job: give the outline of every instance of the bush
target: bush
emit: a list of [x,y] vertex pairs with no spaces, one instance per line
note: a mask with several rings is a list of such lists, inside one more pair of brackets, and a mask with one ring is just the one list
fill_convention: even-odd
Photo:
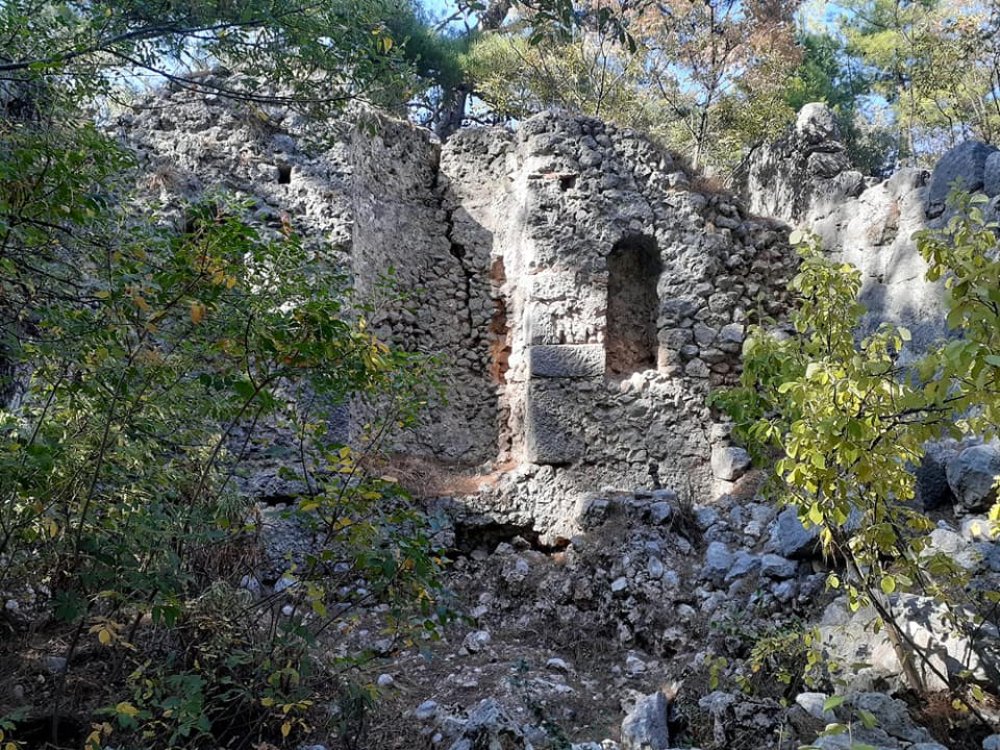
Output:
[[[127,742],[150,748],[281,742],[312,727],[316,687],[341,684],[368,653],[342,642],[364,610],[382,604],[382,623],[407,639],[415,628],[432,635],[438,618],[436,575],[440,567],[421,519],[397,484],[362,468],[389,434],[412,423],[431,383],[428,360],[390,349],[365,327],[363,304],[351,297],[346,277],[314,274],[317,263],[289,229],[266,238],[241,218],[245,208],[219,199],[188,208],[185,229],[177,232],[138,210],[117,176],[128,173],[129,154],[85,127],[57,145],[54,131],[11,126],[0,160],[1,181],[0,214],[5,217],[0,289],[8,319],[1,342],[16,399],[0,415],[0,585],[8,597],[26,601],[34,590],[33,624],[46,638],[63,639],[67,670],[28,698],[49,706],[54,725],[68,712],[97,716],[90,743]],[[295,448],[284,470],[305,488],[291,513],[321,541],[305,558],[289,561],[290,592],[258,598],[237,586],[256,555],[252,507],[234,486],[249,445],[274,434]],[[360,443],[350,446],[330,430],[334,412],[353,406],[372,419]],[[73,676],[82,653],[104,665],[100,687],[87,695],[75,692]],[[17,742],[16,721],[6,737]]]
[[[913,689],[924,690],[914,660],[923,660],[928,670],[937,673],[925,649],[908,638],[893,616],[890,596],[912,588],[945,604],[956,627],[976,629],[1000,596],[997,592],[975,592],[966,587],[968,575],[940,554],[926,555],[934,522],[911,503],[915,494],[912,466],[919,464],[926,441],[946,435],[976,434],[990,439],[997,434],[997,374],[1000,363],[1000,263],[997,259],[997,225],[986,223],[977,198],[953,196],[955,214],[945,229],[918,234],[918,247],[929,265],[928,280],[944,279],[949,292],[948,324],[957,335],[933,348],[917,361],[905,365],[901,355],[911,336],[905,328],[886,325],[860,341],[856,335],[864,308],[857,300],[862,281],[857,269],[828,260],[816,242],[792,235],[802,246],[802,266],[792,285],[799,302],[791,320],[794,333],[778,333],[761,326],[752,331],[746,342],[741,386],[714,398],[735,420],[738,434],[760,459],[774,458],[774,479],[782,500],[796,508],[805,525],[818,527],[825,554],[843,568],[828,574],[828,586],[846,592],[851,610],[873,605],[877,616],[870,626],[887,630]],[[961,706],[975,710],[969,695],[982,695],[979,687],[952,683]],[[994,507],[989,516],[996,522],[999,508]]]

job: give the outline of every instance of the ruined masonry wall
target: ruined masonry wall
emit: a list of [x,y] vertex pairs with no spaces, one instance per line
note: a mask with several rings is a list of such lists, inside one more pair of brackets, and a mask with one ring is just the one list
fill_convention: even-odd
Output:
[[[411,439],[408,450],[473,463],[492,458],[545,469],[513,472],[495,492],[515,513],[535,506],[538,495],[571,504],[576,495],[603,485],[629,487],[650,485],[650,464],[663,483],[703,496],[714,483],[709,464],[713,445],[725,444],[726,434],[704,402],[711,388],[735,382],[746,321],[755,312],[781,316],[792,261],[782,234],[769,222],[750,218],[736,199],[694,191],[674,159],[639,136],[592,119],[547,113],[528,119],[514,136],[496,128],[461,131],[439,151],[426,134],[397,122],[380,121],[377,136],[358,138],[354,148],[355,206],[354,265],[359,284],[391,263],[407,287],[426,289],[412,310],[389,311],[383,321],[398,344],[451,355],[447,375],[452,403],[433,412],[433,421]],[[655,253],[660,268],[651,320],[657,340],[653,360],[630,373],[607,372],[606,350],[623,348],[607,339],[609,256],[614,251]]]
[[[571,533],[580,502],[602,487],[630,489],[660,482],[706,500],[719,487],[710,467],[713,450],[728,445],[727,432],[705,405],[708,391],[736,380],[745,323],[757,312],[781,316],[791,257],[780,229],[750,216],[735,198],[695,190],[675,160],[638,135],[589,119],[547,112],[524,122],[516,134],[496,128],[462,130],[442,147],[425,131],[379,115],[363,115],[348,134],[344,121],[317,125],[284,108],[252,112],[221,100],[167,88],[118,123],[145,166],[142,193],[181,223],[185,203],[221,190],[250,200],[250,217],[263,231],[278,233],[290,222],[314,253],[317,279],[349,263],[359,292],[375,303],[374,323],[386,339],[405,348],[439,355],[446,399],[430,404],[422,427],[401,437],[397,449],[482,476],[482,490],[462,503],[499,521],[534,527],[551,535]],[[245,489],[258,496],[294,495],[277,477],[284,432],[276,428],[254,451],[260,465]],[[380,283],[391,267],[403,302]],[[348,433],[347,414],[336,431]]]
[[[408,350],[441,355],[441,376],[448,400],[437,400],[427,409],[428,419],[399,446],[403,451],[467,465],[477,465],[496,457],[497,393],[489,378],[490,350],[489,324],[492,316],[489,276],[489,243],[464,216],[453,218],[462,209],[448,195],[449,187],[440,170],[440,148],[426,133],[401,122],[379,118],[374,134],[367,125],[357,128],[352,139],[352,207],[355,218],[352,259],[355,284],[362,297],[373,298],[377,309],[372,322],[381,335]],[[390,272],[396,292],[380,291],[380,285]],[[397,291],[407,295],[400,303],[392,300]]]

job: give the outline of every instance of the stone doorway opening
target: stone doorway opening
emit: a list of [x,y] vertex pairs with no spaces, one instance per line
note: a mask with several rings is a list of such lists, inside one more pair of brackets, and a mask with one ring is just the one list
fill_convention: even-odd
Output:
[[643,235],[625,237],[614,245],[608,259],[608,290],[605,337],[606,369],[608,377],[626,377],[633,373],[656,368],[658,348],[657,333],[657,320],[659,304],[657,285],[663,268],[655,238]]

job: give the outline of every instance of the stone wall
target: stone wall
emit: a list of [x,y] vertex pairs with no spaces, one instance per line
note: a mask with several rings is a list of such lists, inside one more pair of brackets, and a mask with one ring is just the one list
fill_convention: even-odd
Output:
[[[358,292],[374,307],[373,323],[386,339],[403,348],[438,355],[445,398],[430,404],[420,428],[400,437],[395,448],[481,486],[462,501],[499,519],[556,535],[572,533],[578,505],[595,489],[674,486],[701,500],[730,486],[712,474],[712,456],[728,446],[728,431],[705,404],[710,390],[736,381],[745,326],[759,315],[780,316],[793,259],[779,224],[751,217],[739,199],[692,188],[692,179],[673,158],[639,135],[592,119],[548,112],[523,122],[516,133],[497,128],[463,130],[442,145],[426,131],[380,115],[362,113],[349,129],[341,121],[320,127],[285,109],[248,107],[167,88],[121,119],[120,123],[144,166],[143,193],[181,221],[184,202],[222,191],[250,201],[250,218],[264,230],[280,231],[289,223],[316,252],[316,273],[350,268]],[[251,490],[266,495],[291,493],[266,466],[272,448],[264,444]]]
[[[466,210],[447,173],[452,170],[476,180],[489,165],[481,162],[450,159],[444,168],[440,147],[427,132],[388,118],[366,118],[352,138],[352,207],[356,218],[351,259],[357,289],[374,303],[377,312],[372,324],[388,339],[405,349],[441,356],[440,376],[447,398],[433,402],[423,423],[398,446],[406,452],[471,467],[497,457],[497,385],[491,367],[495,337],[489,329],[495,310],[491,277],[491,235]],[[383,289],[388,278],[403,298]]]
[[[134,151],[138,164],[138,199],[149,205],[162,220],[180,229],[186,225],[187,207],[192,203],[218,199],[246,207],[244,217],[264,236],[276,236],[291,227],[309,252],[310,269],[321,282],[326,274],[342,274],[349,260],[353,225],[349,186],[352,180],[346,139],[351,129],[346,122],[332,122],[319,127],[288,107],[250,105],[169,85],[139,100],[113,123],[114,132]],[[257,424],[256,438],[248,443],[236,485],[256,499],[271,502],[290,498],[305,490],[301,482],[287,478],[279,469],[295,455],[295,432],[290,426],[269,418]],[[331,415],[330,438],[346,440],[350,434],[347,408],[336,408]],[[224,85],[229,77],[225,71],[205,72],[206,83]],[[310,403],[314,397],[284,392],[289,403]],[[242,449],[244,436],[237,431],[232,444]]]
[[[350,246],[353,222],[348,187],[352,178],[345,140],[350,129],[346,122],[334,122],[321,128],[288,107],[245,105],[213,94],[200,94],[170,84],[142,100],[117,118],[115,129],[135,152],[142,172],[141,193],[159,207],[164,216],[180,216],[185,203],[222,194],[249,203],[249,219],[262,229],[280,231],[287,223],[318,253],[317,262],[342,263]],[[226,84],[225,71],[205,72],[206,83]]]
[[443,354],[449,403],[435,407],[426,426],[407,439],[401,449],[469,465],[490,460],[524,467],[501,480],[495,494],[516,514],[528,508],[536,521],[554,514],[537,508],[537,495],[547,497],[565,523],[582,491],[599,486],[635,487],[660,480],[704,497],[714,485],[710,463],[713,446],[725,444],[726,432],[704,403],[709,390],[735,381],[746,322],[756,314],[781,316],[791,261],[783,235],[770,221],[751,219],[737,199],[693,190],[678,163],[643,138],[592,119],[545,112],[524,122],[515,135],[496,128],[460,131],[441,148],[423,131],[385,119],[358,131],[353,144],[355,227],[352,259],[358,285],[371,290],[379,273],[392,266],[405,288],[422,290],[409,303],[386,310],[380,322],[394,341],[406,347]]

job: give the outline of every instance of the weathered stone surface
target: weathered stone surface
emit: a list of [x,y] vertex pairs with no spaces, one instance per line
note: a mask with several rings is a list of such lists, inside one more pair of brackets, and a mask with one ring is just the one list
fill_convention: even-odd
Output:
[[467,718],[463,719],[454,718],[450,720],[445,728],[447,734],[457,738],[449,747],[449,750],[478,750],[478,748],[502,748],[506,750],[532,750],[532,745],[525,737],[522,728],[506,709],[494,698],[488,698],[483,700],[467,713]]
[[480,630],[470,632],[463,641],[463,646],[469,653],[477,653],[487,648],[491,642],[491,636],[489,632],[484,630]]
[[667,721],[668,702],[661,691],[639,698],[633,710],[622,721],[621,732],[622,750],[667,750],[671,747]]
[[760,571],[763,576],[780,580],[787,579],[794,577],[798,568],[798,564],[794,561],[772,553],[768,553],[761,557],[761,567]]
[[751,457],[745,449],[734,446],[714,446],[712,452],[711,464],[714,476],[722,480],[734,481],[744,474],[751,466]]
[[832,112],[823,113],[822,105],[807,105],[802,120],[811,123],[804,131],[801,124],[778,141],[755,151],[744,176],[742,193],[754,211],[779,218],[816,234],[828,252],[858,267],[862,274],[861,300],[866,308],[861,334],[870,333],[884,321],[909,328],[913,336],[911,348],[919,352],[947,333],[943,284],[925,281],[926,265],[912,238],[915,232],[928,227],[926,208],[928,173],[918,169],[901,169],[887,180],[873,184],[850,166],[836,131]]
[[582,345],[537,345],[528,347],[529,373],[531,377],[558,378],[602,377],[605,373],[605,348],[599,344],[584,344]]
[[828,141],[840,141],[840,129],[834,112],[826,104],[815,102],[805,104],[798,114],[795,125],[796,131],[808,141],[812,143],[820,143]]
[[988,509],[995,502],[997,495],[994,485],[1000,473],[1000,450],[994,445],[977,445],[965,449],[950,459],[947,464],[947,480],[956,500],[956,507],[965,512],[974,512]]
[[669,520],[673,515],[673,507],[666,501],[652,502],[649,509],[649,519],[652,524],[662,524]]
[[[492,128],[462,130],[438,148],[422,130],[382,118],[352,136],[353,198],[356,215],[352,267],[361,287],[374,288],[379,270],[392,265],[404,287],[422,289],[418,300],[387,311],[380,327],[390,341],[405,348],[445,354],[448,404],[431,404],[425,424],[401,441],[400,450],[470,464],[493,460],[558,467],[559,472],[543,481],[501,481],[493,486],[493,505],[519,517],[539,514],[542,503],[595,483],[633,487],[649,481],[651,464],[664,484],[683,481],[708,494],[714,486],[709,457],[714,416],[704,402],[709,388],[736,383],[747,312],[763,297],[768,315],[782,316],[787,298],[784,288],[797,263],[780,230],[752,218],[733,196],[701,194],[674,178],[675,160],[638,134],[584,117],[546,111],[523,122],[516,134]],[[401,171],[402,188],[383,190],[381,182]],[[564,507],[542,514],[567,523]]]
[[542,384],[533,384],[529,387],[526,403],[527,412],[524,428],[524,449],[526,458],[530,463],[547,464],[568,464],[578,459],[583,454],[584,446],[576,421],[572,419],[572,411],[569,411],[560,391],[551,389]]
[[949,443],[930,443],[925,448],[925,454],[915,472],[916,480],[917,497],[925,510],[934,510],[954,503],[955,497],[947,478],[947,464],[960,450],[956,445]]
[[724,581],[734,563],[734,558],[726,544],[720,541],[713,541],[706,551],[703,575],[707,580],[718,582]]
[[743,176],[743,194],[753,212],[797,223],[826,214],[847,199],[859,195],[864,187],[861,174],[852,170],[840,137],[835,115],[825,104],[813,103],[803,107],[794,128],[783,138],[754,152]]
[[812,716],[817,719],[823,720],[827,724],[834,722],[836,717],[833,711],[824,709],[824,705],[830,696],[826,693],[812,692],[805,692],[796,696],[795,703]]
[[[740,348],[748,314],[763,298],[766,315],[783,316],[787,302],[785,288],[797,262],[780,228],[751,216],[738,198],[695,190],[674,157],[635,132],[585,117],[550,111],[525,120],[515,134],[501,128],[468,128],[440,144],[425,130],[387,116],[363,111],[321,127],[331,142],[326,150],[312,146],[309,121],[289,108],[266,107],[267,121],[231,102],[203,100],[190,92],[169,90],[121,120],[151,174],[148,193],[171,197],[180,222],[183,202],[222,188],[252,202],[255,222],[277,234],[290,223],[316,257],[316,274],[350,272],[362,300],[376,300],[371,325],[388,343],[405,350],[440,355],[439,377],[447,398],[432,397],[417,426],[393,438],[392,451],[462,468],[512,462],[525,472],[490,484],[488,503],[508,517],[570,527],[583,488],[605,484],[631,488],[649,481],[652,464],[661,482],[689,484],[701,494],[713,491],[710,454],[715,415],[704,402],[709,389],[736,383],[740,370]],[[360,406],[337,421],[337,436],[348,442],[370,419]],[[263,467],[246,487],[251,495],[294,494],[291,487],[272,492],[274,472]],[[380,278],[390,267],[402,292],[415,292],[404,300],[384,296]],[[627,352],[633,361],[607,375],[607,353]],[[534,400],[534,382],[559,382],[562,392]],[[560,469],[551,475],[538,469],[547,465]],[[272,458],[261,451],[261,467]]]
[[[837,722],[853,725],[850,735],[835,734],[820,738],[810,745],[827,750],[849,750],[860,745],[885,750],[898,750],[904,747],[910,750],[948,750],[933,741],[929,733],[925,728],[917,726],[910,717],[906,703],[881,693],[863,692],[846,696],[846,700],[833,710],[824,711],[823,706],[828,696],[822,693],[802,693],[796,699],[796,703],[825,725]],[[873,726],[867,727],[854,719],[862,711],[874,719]],[[844,736],[849,741],[843,742]]]
[[927,194],[927,215],[933,217],[939,216],[944,212],[948,195],[957,184],[970,193],[984,189],[986,162],[990,155],[997,152],[997,147],[975,141],[964,141],[948,151],[938,162],[933,171]]
[[927,265],[913,240],[913,233],[928,226],[923,210],[923,201],[926,190],[926,173],[913,169],[899,171],[889,179],[868,189],[855,200],[846,203],[814,226],[828,249],[837,251],[842,259],[861,269],[863,285],[861,299],[867,308],[863,330],[866,334],[885,321],[911,330],[914,348],[921,350],[947,334],[943,284],[926,282]]
[[983,182],[983,190],[990,198],[1000,195],[1000,151],[996,151],[988,155],[984,165]]
[[725,575],[724,581],[728,583],[747,576],[759,570],[761,563],[760,557],[745,550],[739,550],[733,557],[733,561]]
[[[929,691],[947,690],[948,681],[967,671],[974,680],[994,683],[1000,676],[1000,643],[996,629],[987,623],[972,634],[966,634],[955,628],[945,607],[932,599],[908,594],[892,596],[891,607],[904,635],[928,653],[928,661],[918,660],[916,666]],[[902,667],[886,632],[873,633],[868,624],[876,617],[873,608],[864,608],[851,615],[844,599],[839,599],[828,605],[820,624],[824,647],[836,661],[846,664],[862,663],[868,665],[845,674],[852,688],[858,690],[873,690],[884,686],[901,687],[904,680]]]
[[806,529],[800,520],[796,508],[789,507],[780,512],[772,524],[767,548],[784,558],[797,559],[810,556],[816,549],[818,544],[818,531],[814,528]]
[[866,711],[877,718],[877,728],[893,738],[913,743],[926,743],[931,741],[931,736],[925,728],[915,726],[909,712],[909,708],[905,702],[881,693],[868,693],[857,694],[849,699],[850,706],[860,711]]
[[971,541],[952,529],[939,527],[931,532],[928,536],[928,545],[922,552],[922,556],[927,557],[937,554],[943,554],[955,562],[959,567],[969,571],[974,571],[983,564],[986,554],[981,544]]

